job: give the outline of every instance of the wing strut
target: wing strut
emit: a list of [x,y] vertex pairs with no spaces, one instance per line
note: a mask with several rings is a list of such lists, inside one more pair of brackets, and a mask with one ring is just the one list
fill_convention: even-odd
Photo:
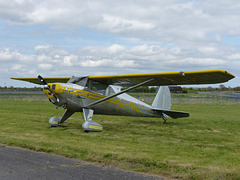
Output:
[[83,107],[85,108],[89,108],[97,104],[107,100],[111,98],[115,97],[119,95],[129,91],[143,85],[152,81],[156,79],[154,78],[150,78],[152,79],[149,79],[143,82],[133,86],[129,88],[118,93],[114,94],[110,96],[108,96],[102,99],[96,101],[85,106]]

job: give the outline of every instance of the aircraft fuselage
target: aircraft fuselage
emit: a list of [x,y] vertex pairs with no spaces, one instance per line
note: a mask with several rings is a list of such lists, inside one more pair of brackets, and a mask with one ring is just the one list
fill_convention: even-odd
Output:
[[[44,89],[44,93],[48,96],[50,101],[57,106],[69,109],[75,112],[82,112],[82,110],[86,105],[107,97],[104,93],[100,93],[89,89],[89,88],[74,84],[68,83],[53,83],[49,85],[52,90],[59,98],[59,102],[56,101],[56,99],[48,89]],[[125,93],[109,99],[93,106],[91,109],[94,110],[94,114],[101,114],[114,115],[129,116],[152,117],[161,117],[163,115],[153,110],[151,106]]]

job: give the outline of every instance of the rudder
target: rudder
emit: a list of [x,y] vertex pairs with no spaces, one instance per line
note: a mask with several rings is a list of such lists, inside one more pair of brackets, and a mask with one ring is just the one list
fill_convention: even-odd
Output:
[[152,104],[152,107],[158,109],[166,110],[170,110],[171,108],[171,96],[170,91],[168,86],[160,86],[160,87],[154,100]]

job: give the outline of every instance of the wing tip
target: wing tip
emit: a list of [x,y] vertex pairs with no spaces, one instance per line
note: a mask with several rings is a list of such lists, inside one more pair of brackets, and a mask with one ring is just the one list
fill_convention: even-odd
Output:
[[20,77],[10,77],[10,79],[18,80],[22,80],[21,79]]
[[234,78],[235,78],[235,76],[229,72],[227,71],[225,71],[225,74],[229,75],[230,77],[231,75],[231,79]]

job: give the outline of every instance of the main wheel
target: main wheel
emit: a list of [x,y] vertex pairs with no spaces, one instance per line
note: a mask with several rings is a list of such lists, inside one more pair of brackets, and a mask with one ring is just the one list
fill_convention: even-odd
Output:
[[58,127],[59,126],[60,118],[56,117],[53,117],[49,119],[49,123],[51,127]]

